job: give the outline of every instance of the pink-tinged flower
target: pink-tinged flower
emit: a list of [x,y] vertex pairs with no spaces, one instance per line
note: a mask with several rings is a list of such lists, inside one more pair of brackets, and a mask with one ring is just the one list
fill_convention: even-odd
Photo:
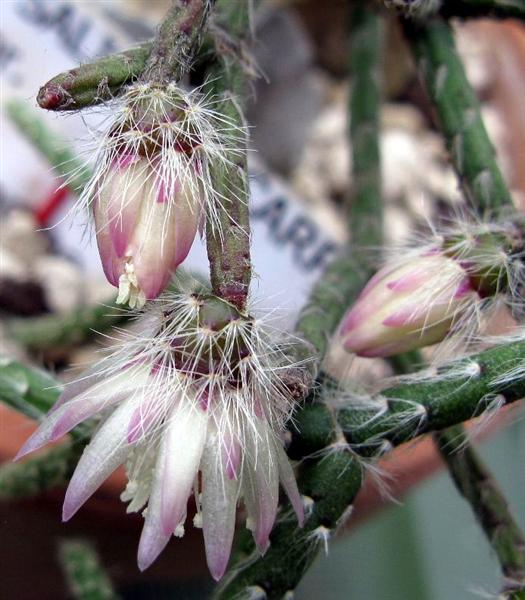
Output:
[[226,196],[235,195],[239,190],[224,190],[224,180],[218,193],[212,173],[226,172],[241,151],[244,133],[225,117],[214,112],[210,100],[202,97],[198,91],[187,92],[172,84],[165,87],[142,83],[131,85],[116,102],[115,116],[99,143],[95,158],[92,178],[81,193],[80,204],[90,208],[94,216],[98,245],[106,278],[120,290],[117,302],[140,307],[149,299],[155,298],[166,286],[172,274],[188,253],[200,224],[206,219],[213,225],[220,228],[218,216]]
[[119,288],[117,303],[128,303],[132,307],[141,307],[147,299],[154,299],[165,288],[176,268],[187,256],[196,235],[200,216],[200,198],[194,198],[195,186],[188,185],[187,177],[177,177],[162,165],[136,155],[123,155],[114,159],[105,179],[100,182],[92,205],[98,246],[105,274],[110,283]]
[[340,333],[345,350],[363,357],[384,357],[440,342],[465,318],[471,316],[472,310],[479,302],[480,296],[472,284],[469,274],[459,261],[449,257],[440,251],[433,251],[417,256],[413,255],[405,261],[386,265],[368,283],[353,306],[345,314],[340,327]]
[[19,452],[20,457],[58,438],[86,419],[98,416],[100,422],[75,471],[66,493],[63,510],[64,521],[70,519],[118,465],[125,464],[129,482],[121,498],[128,503],[128,511],[143,511],[145,521],[138,549],[138,566],[144,570],[156,559],[173,535],[182,536],[186,525],[188,499],[193,496],[198,510],[192,524],[203,529],[207,560],[212,576],[218,580],[227,568],[235,526],[237,504],[243,502],[247,516],[247,524],[261,553],[266,551],[278,508],[279,482],[286,492],[301,524],[303,520],[303,506],[292,469],[283,448],[282,436],[284,424],[293,406],[279,377],[284,354],[270,343],[257,321],[216,298],[196,295],[163,296],[149,308],[143,318],[140,333],[128,334],[113,354],[105,358],[83,378],[67,387],[55,407]]

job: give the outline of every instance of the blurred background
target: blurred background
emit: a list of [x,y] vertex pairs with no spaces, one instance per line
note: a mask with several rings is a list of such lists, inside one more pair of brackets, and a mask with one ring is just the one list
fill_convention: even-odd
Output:
[[[27,109],[36,123],[41,122],[79,157],[90,152],[86,141],[107,115],[102,108],[88,115],[53,116],[35,108],[37,88],[58,72],[102,54],[148,39],[168,5],[168,1],[110,0],[106,1],[14,0],[0,4],[1,125],[0,168],[0,352],[49,369],[65,380],[73,378],[79,367],[95,359],[102,340],[31,346],[24,323],[36,317],[60,315],[111,300],[112,288],[105,282],[92,241],[79,220],[69,218],[75,191],[60,186],[52,167],[30,140],[31,134],[16,126],[5,107],[12,102]],[[348,55],[346,47],[348,2],[341,0],[263,2],[254,17],[253,59],[260,76],[253,85],[248,114],[251,131],[252,212],[257,296],[267,308],[276,308],[281,326],[290,327],[313,282],[345,239],[340,204],[352,188],[348,139]],[[495,596],[499,587],[500,571],[467,504],[458,496],[428,441],[419,441],[395,451],[384,464],[393,497],[383,497],[373,481],[362,491],[348,526],[330,543],[328,557],[320,557],[295,594],[299,600],[370,598],[377,600],[463,600]],[[117,472],[67,526],[59,522],[63,489],[15,502],[0,501],[0,597],[24,600],[62,600],[69,597],[56,555],[60,539],[81,535],[94,542],[123,599],[205,598],[212,584],[206,572],[201,533],[190,528],[184,539],[173,541],[152,568],[141,575],[134,562],[142,518],[127,514],[118,497],[124,481]],[[451,212],[461,201],[456,179],[446,160],[446,152],[394,17],[386,22],[381,147],[388,242],[401,241],[429,215]],[[457,41],[471,81],[482,101],[485,121],[518,207],[525,206],[525,29],[519,22],[480,21],[456,25]],[[490,425],[481,442],[482,453],[497,476],[520,524],[525,526],[525,425],[518,406]],[[0,406],[0,461],[8,462],[32,430],[32,422]],[[190,257],[190,267],[206,272],[205,250],[197,243]],[[378,364],[362,370],[365,378],[385,368]]]

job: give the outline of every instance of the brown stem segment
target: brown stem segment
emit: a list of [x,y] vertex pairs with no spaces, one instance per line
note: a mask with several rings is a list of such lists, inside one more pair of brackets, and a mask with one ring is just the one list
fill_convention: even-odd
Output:
[[[220,203],[216,217],[208,216],[206,224],[206,240],[212,290],[215,295],[231,303],[241,311],[245,309],[251,278],[249,203],[249,188],[247,174],[246,151],[246,141],[243,134],[239,134],[237,146],[230,153],[228,167],[217,168],[212,172],[215,190]],[[217,63],[208,70],[209,83],[206,89],[211,96],[220,99],[216,107],[217,111],[231,122],[237,124],[240,132],[244,131],[243,100],[245,96],[246,76],[245,69],[241,63],[235,61],[230,64],[223,62]],[[228,23],[228,33],[235,38],[241,38],[248,29],[249,17],[248,3],[243,2],[236,10],[228,12],[227,7],[224,16]]]
[[172,6],[160,26],[144,71],[141,77],[142,81],[152,81],[163,84],[173,81],[178,81],[189,68],[193,57],[206,24],[207,18],[215,0],[174,0]]
[[442,457],[446,463],[457,488],[469,503],[490,542],[493,549],[497,556],[504,574],[513,584],[513,591],[525,590],[525,539],[510,511],[509,507],[496,482],[467,440],[462,425],[435,434],[435,440]]

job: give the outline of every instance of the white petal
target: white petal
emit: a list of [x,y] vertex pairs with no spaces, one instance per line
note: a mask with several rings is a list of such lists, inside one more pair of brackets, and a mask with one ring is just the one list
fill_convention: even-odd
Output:
[[143,571],[153,563],[165,547],[171,536],[171,532],[167,534],[163,531],[161,520],[161,507],[162,487],[165,474],[164,470],[166,461],[166,444],[161,442],[158,457],[156,463],[152,487],[145,516],[145,521],[140,540],[138,550],[137,561],[139,569]]
[[104,423],[86,448],[79,462],[66,492],[63,509],[63,521],[69,520],[86,500],[91,496],[106,478],[119,466],[125,461],[130,448],[126,438],[128,423],[135,407],[133,402],[127,401],[118,408]]
[[258,435],[248,440],[243,472],[243,493],[247,512],[254,524],[254,539],[261,553],[265,553],[269,545],[269,538],[275,519],[278,505],[279,477],[277,459],[274,448],[273,434],[266,425],[260,422],[258,428]]
[[235,527],[235,519],[239,485],[238,479],[233,479],[227,476],[217,445],[207,446],[204,452],[201,469],[203,486],[202,501],[203,535],[204,534],[207,563],[213,578],[217,581],[223,576],[229,560]]
[[169,534],[173,532],[186,515],[188,497],[192,491],[193,483],[198,472],[200,462],[205,443],[208,419],[207,413],[191,405],[186,405],[183,400],[173,411],[169,419],[163,442],[165,446],[165,458],[161,505],[161,517],[164,533]]

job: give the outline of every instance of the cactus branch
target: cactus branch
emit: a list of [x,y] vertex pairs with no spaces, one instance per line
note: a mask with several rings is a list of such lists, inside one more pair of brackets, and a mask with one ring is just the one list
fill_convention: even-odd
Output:
[[152,48],[152,42],[147,42],[137,47],[118,53],[103,57],[93,62],[84,64],[59,74],[42,86],[37,95],[37,103],[43,109],[55,111],[66,111],[77,110],[92,106],[111,99],[120,91],[123,86],[137,79],[144,70]]
[[282,511],[270,537],[271,543],[264,557],[258,559],[252,544],[240,549],[229,572],[217,589],[214,596],[215,600],[227,600],[249,596],[250,591],[258,591],[262,597],[272,600],[282,599],[292,592],[314,559],[319,549],[325,548],[329,540],[345,519],[341,517],[350,513],[349,505],[359,490],[361,483],[361,470],[349,451],[343,450],[326,455],[325,459],[313,461],[305,466],[301,474],[301,490],[307,503],[307,516],[303,529],[298,529],[289,511]]
[[[398,445],[418,435],[457,424],[490,409],[490,400],[498,393],[508,404],[525,396],[525,370],[524,366],[525,340],[487,350],[467,359],[457,360],[442,368],[439,378],[428,381],[413,381],[392,386],[382,393],[382,400],[387,399],[386,408],[379,416],[377,410],[369,413],[345,407],[337,413],[338,423],[354,452],[366,455],[374,454],[386,441],[389,445]],[[338,507],[351,504],[359,488],[360,470],[345,449],[345,445],[337,443],[337,430],[334,426],[333,414],[327,406],[320,403],[308,404],[299,411],[296,422],[298,431],[292,432],[293,437],[289,452],[294,459],[314,452],[325,453],[324,458],[306,460],[307,470],[300,474],[299,482],[302,493],[314,499],[314,508],[317,491],[311,496],[312,491],[308,484],[311,470],[321,476],[328,472],[326,495],[345,488],[345,500]],[[302,532],[293,532],[294,526],[281,517],[271,537],[272,545],[264,558],[254,562],[250,553],[245,552],[234,565],[230,576],[219,589],[217,596],[220,600],[232,598],[250,586],[262,588],[269,598],[279,598],[294,588],[310,562]],[[409,424],[398,416],[405,406],[401,401],[410,401],[417,414],[425,416]],[[315,521],[311,521],[318,535],[328,535],[334,521],[334,514],[323,531]],[[345,456],[348,462],[344,468],[337,462],[337,476],[330,475],[331,461],[343,461]],[[308,519],[304,530],[311,540],[315,537]],[[287,558],[291,554],[297,559],[292,567]],[[295,553],[296,547],[300,549],[302,560]]]
[[16,361],[0,356],[0,400],[31,419],[38,420],[42,418],[53,405],[61,392],[62,387],[60,383],[42,370],[27,367]]
[[320,367],[328,348],[330,339],[341,319],[346,308],[357,296],[372,273],[372,266],[363,249],[380,246],[382,237],[382,212],[379,145],[380,69],[382,37],[382,29],[379,15],[362,2],[358,2],[351,12],[350,59],[349,64],[352,81],[349,108],[349,133],[352,149],[352,178],[354,185],[348,197],[347,208],[351,245],[343,249],[340,256],[329,265],[313,289],[308,301],[301,311],[296,327],[296,333],[310,345],[309,354],[313,353],[315,358],[310,367],[315,379],[319,373]]
[[349,202],[348,210],[350,235],[353,247],[363,249],[380,246],[382,241],[382,207],[380,165],[379,130],[381,90],[381,74],[382,22],[378,15],[363,4],[358,2],[351,12],[352,26],[352,34],[350,38],[350,67],[351,87],[349,112],[350,122],[350,137],[352,145],[352,190],[348,196]]
[[[253,543],[249,542],[236,558],[228,576],[218,589],[216,597],[222,599],[236,598],[255,589],[269,599],[281,598],[294,590],[321,547],[326,548],[330,538],[351,510],[351,505],[361,485],[361,467],[346,447],[329,446],[335,439],[333,417],[324,404],[313,401],[306,404],[313,418],[306,422],[301,419],[303,412],[299,409],[295,423],[299,429],[303,452],[308,453],[313,441],[327,450],[325,457],[308,460],[301,469],[298,481],[299,488],[305,499],[307,516],[303,529],[297,529],[286,508],[281,506],[281,513],[270,537],[271,545],[265,556],[256,560]],[[347,249],[341,258],[330,265],[312,293],[298,320],[296,330],[306,343],[302,348],[304,355],[311,355],[313,349],[316,355],[314,364],[310,363],[311,384],[318,377],[321,364],[328,348],[328,341],[341,318],[345,306],[360,290],[367,275],[367,266],[357,259],[351,249]],[[379,199],[379,154],[377,150],[378,119],[377,76],[368,77],[361,73],[356,75],[351,104],[357,106],[350,131],[352,138],[357,137],[354,152],[368,154],[365,160],[354,164],[356,179],[362,183],[356,190],[356,204],[350,214],[350,220],[363,218],[374,225],[366,243],[380,243],[381,229],[381,211]],[[368,67],[373,73],[378,69],[380,34],[377,15],[366,10],[363,2],[351,23],[352,34],[357,37],[358,43],[354,50],[354,60],[364,53],[367,57]],[[369,106],[359,105],[356,97],[361,94],[377,99]],[[355,243],[364,244],[364,238],[359,235]],[[298,347],[298,357],[303,358]]]
[[296,334],[310,346],[304,349],[306,354],[313,355],[311,370],[315,379],[320,371],[322,361],[326,355],[331,337],[338,325],[346,308],[358,295],[366,281],[369,271],[363,263],[363,259],[353,252],[351,247],[346,247],[341,253],[327,268],[313,288],[307,302],[301,310],[296,326]]
[[[251,276],[249,208],[248,204],[249,194],[246,167],[246,141],[241,135],[240,147],[233,151],[229,165],[213,173],[216,192],[222,204],[218,213],[218,222],[209,218],[206,224],[206,240],[210,271],[210,276],[213,293],[243,310],[246,304]],[[246,94],[246,75],[243,65],[236,60],[230,65],[222,61],[211,65],[208,71],[209,82],[207,88],[210,94],[220,99],[216,110],[238,125],[240,131],[244,131],[243,100]],[[229,21],[228,32],[235,38],[240,38],[247,32],[249,23],[249,8],[246,2],[228,15]]]
[[66,178],[67,184],[72,190],[80,190],[88,183],[90,176],[90,169],[74,155],[68,144],[58,137],[26,102],[12,100],[6,103],[6,111],[9,118],[18,128],[27,140],[43,155],[59,174]]
[[503,573],[509,581],[521,584],[521,589],[525,591],[525,539],[511,513],[507,503],[491,473],[485,466],[469,443],[461,427],[455,427],[435,434],[435,440],[443,459],[446,463],[457,488],[469,503],[486,535],[500,563]]
[[[374,440],[386,440],[395,445],[402,443],[419,434],[442,429],[478,416],[493,406],[495,397],[504,405],[525,397],[525,341],[521,340],[509,344],[498,346],[471,356],[454,361],[441,368],[435,377],[418,381],[417,376],[411,381],[392,386],[382,391],[378,399],[386,403],[386,410],[377,418],[377,410],[358,411],[343,407],[338,414],[338,421],[344,432],[348,442],[360,452],[367,452],[372,449]],[[407,403],[411,403],[414,411],[422,416],[421,420],[399,425],[399,413],[406,411]]]
[[[62,384],[42,370],[32,367],[28,367],[16,361],[0,356],[0,401],[30,418],[37,421],[41,420],[52,407],[58,398],[62,390]],[[71,433],[75,440],[84,441],[89,437],[90,426],[85,423],[74,428]]]
[[495,157],[495,152],[484,125],[478,100],[466,77],[463,65],[455,46],[453,34],[450,25],[440,18],[435,18],[422,23],[403,20],[406,37],[410,45],[424,85],[436,111],[440,128],[445,138],[452,162],[459,178],[461,187],[468,201],[482,213],[495,213],[507,206],[512,206],[512,200]]
[[155,42],[147,42],[125,51],[109,55],[61,73],[50,80],[41,87],[37,96],[37,102],[41,108],[54,111],[64,111],[79,110],[110,100],[118,94],[123,86],[143,77],[178,80],[190,63],[203,29],[208,14],[213,2],[204,0],[194,0],[190,2],[176,1],[159,29],[159,36]]
[[166,16],[160,25],[144,70],[140,78],[144,81],[153,81],[161,84],[179,80],[190,67],[207,21],[211,9],[215,0],[173,0],[173,3]]
[[111,301],[106,304],[82,307],[76,309],[67,314],[47,315],[23,319],[12,319],[7,321],[7,334],[18,343],[29,349],[39,351],[82,344],[90,340],[100,332],[121,324],[130,318],[130,312],[116,305]]
[[76,600],[117,600],[118,596],[113,589],[110,579],[103,569],[98,556],[93,546],[84,540],[79,539],[63,540],[60,545],[59,553],[60,561],[66,576],[72,596]]
[[[82,344],[94,338],[97,334],[124,323],[134,316],[133,312],[117,304],[110,298],[107,303],[81,307],[65,314],[56,314],[27,318],[19,318],[6,320],[6,333],[16,342],[33,351],[43,351]],[[179,292],[187,287],[187,282],[191,283],[192,289],[198,289],[194,286],[197,281],[202,290],[208,291],[209,287],[198,273],[190,273],[179,267],[175,277],[170,284],[169,289],[174,292]]]
[[68,441],[62,444],[43,451],[37,455],[19,463],[11,463],[0,466],[0,500],[10,500],[34,496],[42,492],[67,485],[82,453],[85,443],[78,441]]

